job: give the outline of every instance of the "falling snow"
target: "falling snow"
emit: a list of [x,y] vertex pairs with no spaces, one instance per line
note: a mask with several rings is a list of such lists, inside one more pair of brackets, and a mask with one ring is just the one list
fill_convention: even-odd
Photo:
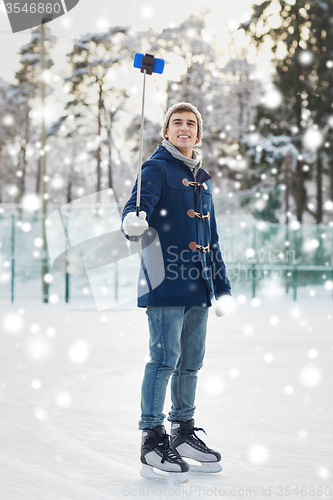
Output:
[[68,408],[69,408],[72,402],[72,398],[70,394],[69,393],[65,391],[61,391],[55,395],[55,402],[58,407],[63,409]]
[[23,209],[28,212],[33,212],[40,209],[41,205],[41,201],[39,196],[32,193],[28,194],[26,194],[22,199],[22,201]]
[[307,129],[303,137],[303,142],[305,147],[310,150],[314,151],[318,149],[323,143],[324,142],[324,138],[323,133],[319,130],[315,128],[309,128],[311,129]]
[[2,321],[2,325],[5,332],[11,334],[15,334],[19,333],[22,329],[24,324],[23,320],[19,314],[15,313],[8,313],[3,317]]
[[68,356],[71,361],[76,364],[82,364],[86,362],[88,360],[89,356],[89,348],[87,343],[83,340],[77,340],[76,342],[72,344],[68,351]]
[[313,366],[309,366],[304,368],[303,368],[300,373],[300,380],[303,385],[310,388],[315,387],[320,383],[321,379],[321,373],[320,371],[317,367]]
[[267,447],[263,445],[257,444],[259,445],[254,445],[250,447],[248,454],[249,458],[252,463],[257,464],[259,465],[264,464],[268,461],[269,455],[269,451]]

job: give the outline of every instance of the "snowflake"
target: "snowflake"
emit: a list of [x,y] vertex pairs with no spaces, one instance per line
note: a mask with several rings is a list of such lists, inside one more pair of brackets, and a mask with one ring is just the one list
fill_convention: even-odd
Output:
[[42,384],[40,380],[39,379],[35,379],[31,382],[31,386],[32,388],[37,390],[41,388]]
[[286,395],[292,395],[294,392],[294,387],[290,385],[286,385],[288,386],[285,386],[284,391]]
[[299,60],[302,65],[307,66],[311,64],[314,60],[314,55],[312,51],[308,50],[302,50],[299,56]]
[[88,359],[90,354],[89,352],[89,348],[87,342],[84,340],[77,340],[76,342],[72,344],[68,351],[68,355],[71,362],[75,364],[81,364],[85,363]]
[[311,365],[302,369],[299,376],[300,380],[301,383],[306,387],[312,388],[316,386],[320,383],[321,379],[321,373],[319,369],[316,367]]
[[33,212],[39,209],[41,205],[41,200],[39,196],[35,194],[31,193],[24,196],[23,195],[22,201],[23,209],[28,212]]
[[278,325],[280,320],[279,320],[278,316],[274,315],[270,317],[269,321],[272,326],[276,326]]
[[263,98],[262,101],[265,106],[266,107],[270,109],[275,109],[282,105],[283,99],[283,94],[277,88],[273,87],[274,88],[270,88]]
[[316,128],[308,128],[303,137],[303,143],[306,148],[313,151],[317,149],[321,146],[324,141],[324,138],[322,132],[321,132]]
[[50,346],[49,342],[45,339],[40,337],[30,340],[27,346],[27,353],[31,360],[38,361],[47,359],[50,355]]
[[14,313],[9,313],[4,316],[2,323],[4,329],[6,333],[12,334],[16,334],[20,332],[23,328],[24,324],[22,318],[18,314]]
[[48,417],[48,415],[46,411],[42,408],[36,408],[34,412],[34,415],[37,420],[41,421],[45,421]]
[[217,376],[210,376],[205,382],[204,387],[207,394],[211,396],[217,396],[219,395],[224,391],[225,387],[225,383],[223,379],[221,377]]
[[250,461],[255,464],[263,464],[267,462],[269,458],[269,451],[267,447],[263,445],[258,444],[250,447],[248,454]]
[[64,409],[68,408],[71,404],[72,403],[72,399],[69,393],[65,391],[60,391],[55,397],[55,402],[57,406],[63,409]]

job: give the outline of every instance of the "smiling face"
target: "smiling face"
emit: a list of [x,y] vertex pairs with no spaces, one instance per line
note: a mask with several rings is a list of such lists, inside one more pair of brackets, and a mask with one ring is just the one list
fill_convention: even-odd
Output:
[[171,115],[168,126],[165,133],[165,138],[169,140],[184,156],[192,158],[193,148],[198,141],[198,124],[196,115],[192,112],[183,111],[181,112],[176,112]]

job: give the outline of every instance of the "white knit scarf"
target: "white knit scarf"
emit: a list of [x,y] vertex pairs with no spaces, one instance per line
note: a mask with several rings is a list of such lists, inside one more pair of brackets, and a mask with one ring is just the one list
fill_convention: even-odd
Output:
[[193,154],[191,159],[181,154],[181,152],[168,140],[164,139],[162,142],[162,146],[166,148],[172,156],[181,161],[190,168],[193,174],[194,178],[196,178],[197,174],[201,167],[201,162],[202,162],[200,154],[197,150],[193,149]]

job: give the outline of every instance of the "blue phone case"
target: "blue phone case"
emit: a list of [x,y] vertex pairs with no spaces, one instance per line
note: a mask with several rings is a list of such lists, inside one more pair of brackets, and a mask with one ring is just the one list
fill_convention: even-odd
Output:
[[[162,74],[164,69],[165,63],[164,59],[155,58],[153,72],[155,73]],[[144,55],[140,53],[136,53],[134,59],[133,67],[141,69],[142,62]]]

